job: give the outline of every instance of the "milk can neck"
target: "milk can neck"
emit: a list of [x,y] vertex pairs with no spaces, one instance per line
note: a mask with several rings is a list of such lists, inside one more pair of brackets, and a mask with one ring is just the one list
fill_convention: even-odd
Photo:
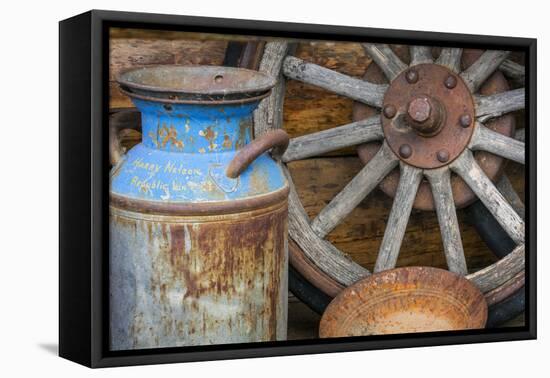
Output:
[[208,154],[209,153],[229,152],[240,148],[250,142],[252,133],[252,112],[257,107],[257,102],[241,104],[225,104],[221,105],[205,104],[172,104],[134,99],[134,102],[142,114],[142,142],[146,147],[171,152]]

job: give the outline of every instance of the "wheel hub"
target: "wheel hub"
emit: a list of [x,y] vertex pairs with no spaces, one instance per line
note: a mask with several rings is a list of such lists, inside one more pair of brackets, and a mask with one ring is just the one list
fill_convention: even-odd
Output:
[[427,169],[439,168],[453,161],[467,146],[474,130],[473,123],[475,112],[474,101],[468,88],[459,76],[453,73],[445,67],[434,64],[421,64],[404,71],[393,80],[384,98],[382,117],[382,122],[385,139],[392,150],[403,161],[418,168]]

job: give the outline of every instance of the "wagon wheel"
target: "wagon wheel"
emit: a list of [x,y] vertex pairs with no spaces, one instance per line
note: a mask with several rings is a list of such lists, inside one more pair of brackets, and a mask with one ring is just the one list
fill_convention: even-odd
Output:
[[[392,207],[374,271],[386,270],[395,266],[408,219],[424,177],[431,191],[440,226],[448,269],[469,278],[484,292],[490,304],[502,301],[516,291],[524,276],[524,222],[492,182],[498,175],[499,168],[488,177],[473,151],[483,151],[524,164],[524,143],[509,137],[514,126],[507,128],[508,136],[488,128],[489,120],[524,107],[524,88],[487,95],[477,92],[483,84],[507,60],[508,51],[486,51],[466,69],[460,73],[462,49],[445,48],[434,63],[430,48],[414,46],[410,48],[411,64],[406,65],[388,45],[363,44],[366,50],[391,83],[386,84],[357,79],[287,55],[288,43],[271,42],[266,45],[259,69],[276,76],[297,80],[329,90],[383,111],[366,119],[292,139],[288,149],[282,159],[285,163],[368,142],[378,142],[378,147],[365,166],[311,222],[300,202],[288,170],[284,168],[291,187],[289,202],[290,261],[295,269],[311,283],[332,298],[343,288],[371,273],[350,259],[325,238],[357,205],[398,166],[399,174]],[[454,183],[459,176],[487,208],[517,246],[511,253],[484,269],[468,274],[456,213]],[[280,79],[271,96],[261,104],[255,115],[255,134],[282,126],[282,107],[285,81]],[[462,206],[471,200],[463,200],[457,205]],[[457,105],[456,96],[461,96]]]

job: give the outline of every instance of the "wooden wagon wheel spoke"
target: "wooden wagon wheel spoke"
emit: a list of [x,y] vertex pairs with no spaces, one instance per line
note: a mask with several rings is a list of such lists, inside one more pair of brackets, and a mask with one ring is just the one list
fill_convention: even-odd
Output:
[[[518,194],[513,187],[511,181],[505,173],[499,180],[496,185],[497,188],[501,193],[506,200],[521,218],[525,220],[525,207],[523,202]],[[521,129],[516,131],[515,138],[520,141],[524,141],[524,133],[525,129]]]
[[499,67],[500,71],[504,73],[504,75],[513,80],[519,84],[524,85],[525,77],[525,67],[506,58]]
[[523,202],[513,187],[507,175],[503,175],[498,182],[496,186],[503,196],[511,206],[522,219],[525,219],[525,208]]
[[436,64],[444,66],[448,68],[453,72],[458,73],[461,71],[460,67],[462,55],[462,48],[443,48],[437,60],[436,59]]
[[513,111],[524,109],[525,105],[525,88],[521,88],[512,90],[492,95],[484,96],[479,95],[475,97],[476,107],[476,116],[478,121],[483,122],[489,119],[494,118]]
[[347,147],[354,146],[359,144],[383,139],[384,138],[379,115],[366,119],[341,126],[302,136],[291,139],[287,150],[281,159],[286,162],[302,159]]
[[433,63],[432,48],[428,46],[411,46],[410,49],[411,61],[410,66],[427,63]]
[[508,203],[492,182],[487,177],[475,160],[471,151],[465,150],[450,166],[452,170],[462,177],[467,184],[476,194],[502,227],[515,242],[519,244],[524,243],[524,222],[521,218]]
[[501,64],[508,56],[510,53],[509,51],[491,50],[487,50],[482,54],[480,58],[473,63],[473,64],[460,74],[462,78],[473,94],[477,91],[486,80]]
[[293,79],[322,88],[372,106],[380,108],[382,104],[384,94],[388,87],[387,85],[375,84],[366,81],[351,77],[315,64],[306,62],[298,58],[291,56],[287,56],[284,61],[283,66],[283,73],[289,78]]
[[524,143],[496,132],[486,127],[482,123],[477,123],[469,145],[470,150],[479,150],[486,151],[519,163],[524,165],[525,159],[525,147]]
[[398,163],[398,159],[387,145],[388,144],[384,143],[375,156],[331,201],[317,216],[311,223],[311,227],[320,238],[323,238],[331,231],[362,201]]
[[385,270],[394,268],[397,260],[416,194],[422,178],[422,170],[405,164],[400,164],[400,177],[397,191],[387,223],[384,235],[374,268],[374,272],[379,272]]
[[430,183],[435,204],[447,265],[450,271],[454,272],[461,275],[466,275],[468,271],[460,233],[460,229],[457,217],[451,186],[451,176],[450,171],[447,167],[434,170],[426,170],[424,173]]
[[381,69],[389,81],[393,80],[397,76],[403,71],[407,69],[407,65],[401,61],[401,60],[393,51],[387,44],[382,44],[364,43],[363,46],[366,51],[373,60]]

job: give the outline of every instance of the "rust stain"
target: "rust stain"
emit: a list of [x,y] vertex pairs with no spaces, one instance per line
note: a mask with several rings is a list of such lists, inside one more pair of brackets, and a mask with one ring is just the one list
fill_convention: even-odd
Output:
[[216,137],[216,133],[214,132],[210,126],[204,130],[204,136],[207,140],[211,141],[212,140]]
[[228,134],[224,135],[224,142],[223,140],[222,146],[226,149],[231,149],[232,147],[232,142]]
[[[286,267],[285,246],[287,215],[286,199],[268,209],[260,209],[244,213],[241,218],[226,220],[217,216],[214,221],[207,216],[187,222],[156,222],[132,220],[121,217],[115,218],[118,223],[131,225],[142,224],[150,245],[148,249],[152,264],[150,281],[151,295],[156,298],[158,308],[153,311],[161,311],[160,323],[149,330],[140,313],[133,314],[132,332],[135,347],[139,347],[145,338],[154,339],[157,346],[163,339],[164,335],[178,335],[181,339],[208,340],[218,337],[215,330],[228,329],[230,333],[250,337],[250,341],[260,341],[277,340],[277,323],[285,320],[278,317],[285,303],[280,303]],[[184,323],[173,313],[174,295],[181,297],[178,302],[190,316]],[[221,319],[218,312],[225,311],[224,303],[229,300],[240,304]],[[206,299],[209,305],[218,306],[210,312],[204,304]]]
[[217,144],[215,143],[214,143],[216,138],[218,134],[212,128],[212,126],[209,126],[202,130],[199,131],[199,135],[203,137],[208,141],[209,145],[208,149],[212,151],[217,148]]
[[172,143],[175,147],[179,149],[183,149],[184,145],[182,141],[177,139],[178,134],[176,129],[172,125],[168,128],[164,123],[160,129],[159,127],[158,136],[162,139],[158,143],[163,149],[167,143]]
[[253,196],[259,193],[264,193],[269,191],[268,182],[268,178],[265,172],[257,167],[258,166],[253,166],[253,168],[250,177],[250,190],[249,195]]
[[239,128],[237,140],[235,144],[235,149],[239,149],[245,146],[247,141],[247,134],[248,136],[251,129],[252,131],[252,119],[246,118],[247,119],[242,119],[239,124]]

